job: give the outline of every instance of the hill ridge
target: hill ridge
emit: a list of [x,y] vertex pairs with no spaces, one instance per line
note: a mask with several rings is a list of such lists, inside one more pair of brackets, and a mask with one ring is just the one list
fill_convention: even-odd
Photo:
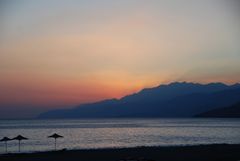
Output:
[[156,87],[143,89],[136,93],[123,97],[119,99],[108,99],[93,103],[83,104],[71,109],[66,109],[50,111],[41,114],[38,118],[77,118],[100,117],[191,117],[199,113],[207,111],[217,107],[227,106],[235,103],[240,100],[240,84],[228,85],[218,82],[204,84],[188,82],[172,82],[172,83],[160,85]]

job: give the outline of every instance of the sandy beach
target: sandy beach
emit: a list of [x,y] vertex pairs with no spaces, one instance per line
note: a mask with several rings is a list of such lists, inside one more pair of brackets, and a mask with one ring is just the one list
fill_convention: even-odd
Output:
[[65,150],[45,152],[28,153],[14,154],[4,154],[0,155],[0,160],[3,161],[161,161],[222,161],[240,161],[240,144],[215,144],[213,145],[201,145],[195,146],[161,147],[141,147],[131,148],[109,149],[105,149],[83,150]]

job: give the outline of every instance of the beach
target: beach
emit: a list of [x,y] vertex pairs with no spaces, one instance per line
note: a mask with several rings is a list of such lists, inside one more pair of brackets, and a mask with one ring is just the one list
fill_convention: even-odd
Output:
[[158,147],[145,147],[125,148],[97,149],[75,150],[69,150],[65,149],[56,151],[38,152],[28,153],[24,153],[0,154],[0,161],[161,161],[222,161],[240,161],[240,144],[213,144],[211,145],[206,145],[184,146],[180,146]]

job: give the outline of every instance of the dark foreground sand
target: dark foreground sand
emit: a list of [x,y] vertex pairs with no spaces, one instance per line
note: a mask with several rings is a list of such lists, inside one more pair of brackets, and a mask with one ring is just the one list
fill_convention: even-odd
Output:
[[16,161],[14,160],[23,161],[240,161],[240,144],[231,145],[223,144],[217,144],[215,145],[208,145],[173,147],[141,147],[133,148],[111,149],[85,150],[66,150],[50,152],[45,152],[22,154],[8,154],[0,155],[0,161]]

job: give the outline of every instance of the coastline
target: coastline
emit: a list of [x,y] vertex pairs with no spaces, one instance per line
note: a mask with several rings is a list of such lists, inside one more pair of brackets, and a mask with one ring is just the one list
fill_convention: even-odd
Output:
[[159,146],[153,147],[146,147],[124,148],[93,149],[79,150],[68,150],[48,151],[44,152],[24,153],[18,153],[0,154],[0,160],[3,161],[51,161],[112,161],[157,161],[161,160],[168,161],[240,161],[240,144],[212,144],[210,145],[203,145],[181,146],[175,146],[163,147]]

